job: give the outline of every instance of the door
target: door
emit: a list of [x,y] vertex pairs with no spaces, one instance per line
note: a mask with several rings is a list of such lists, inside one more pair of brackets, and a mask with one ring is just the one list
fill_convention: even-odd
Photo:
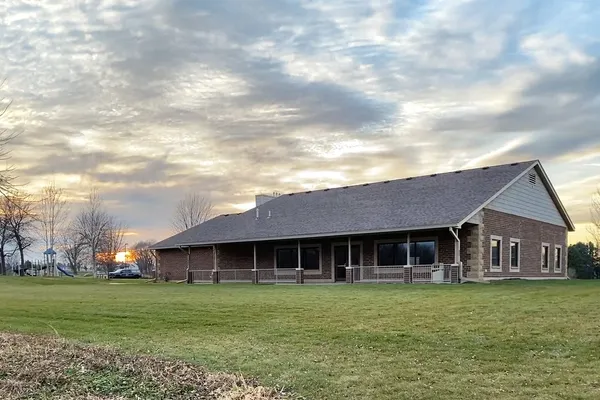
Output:
[[[346,268],[348,265],[347,261],[348,257],[348,245],[334,245],[334,271],[335,281],[346,281]],[[351,245],[351,252],[352,266],[360,266],[360,245]]]

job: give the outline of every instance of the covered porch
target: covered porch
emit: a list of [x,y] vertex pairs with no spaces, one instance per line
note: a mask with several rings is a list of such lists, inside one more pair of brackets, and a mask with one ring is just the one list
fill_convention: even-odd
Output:
[[[187,279],[188,283],[247,283],[264,284],[350,283],[458,283],[462,274],[462,259],[466,258],[466,249],[460,244],[467,234],[456,228],[440,228],[407,232],[390,232],[343,236],[319,237],[253,242],[215,244],[202,249],[211,253],[212,265],[205,263],[194,263],[192,257],[188,257]],[[193,248],[187,248],[190,255]]]

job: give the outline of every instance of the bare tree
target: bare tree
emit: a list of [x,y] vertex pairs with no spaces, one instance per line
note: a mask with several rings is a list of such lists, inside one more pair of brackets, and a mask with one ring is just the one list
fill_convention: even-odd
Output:
[[45,249],[54,248],[61,229],[65,224],[68,211],[67,207],[67,203],[64,199],[63,189],[57,188],[54,182],[53,182],[43,188],[41,199],[39,203],[38,219],[41,226],[40,235],[45,245]]
[[9,245],[13,243],[14,237],[12,230],[10,228],[10,222],[9,215],[10,211],[8,201],[10,200],[6,197],[0,196],[0,275],[6,275],[7,271],[7,259],[11,257],[15,253],[16,249],[13,245],[9,249]]
[[124,241],[126,228],[124,224],[113,217],[109,217],[100,246],[100,251],[98,254],[98,261],[104,268],[106,274],[115,268],[116,262],[116,255],[125,249],[125,243]]
[[600,187],[592,197],[591,210],[591,225],[588,231],[592,236],[597,249],[600,245]]
[[62,230],[59,236],[59,245],[60,253],[70,269],[76,274],[80,272],[83,266],[84,261],[87,255],[87,247],[85,242],[82,237],[74,226],[70,226],[63,230]]
[[93,272],[96,277],[97,261],[97,256],[104,240],[106,236],[106,231],[112,220],[104,209],[102,200],[96,190],[92,189],[89,193],[86,206],[80,211],[75,220],[74,228],[89,250],[90,254]]
[[202,223],[211,218],[213,214],[213,207],[210,200],[197,193],[187,193],[177,204],[172,220],[172,227],[177,233],[184,231]]
[[133,258],[136,264],[139,268],[141,272],[144,276],[150,276],[155,266],[155,260],[154,256],[152,252],[149,248],[155,241],[151,240],[149,241],[141,241],[137,243],[133,246],[132,253]]
[[36,217],[34,211],[34,204],[30,195],[22,193],[17,193],[6,198],[6,205],[5,214],[8,219],[8,226],[12,234],[21,262],[21,268],[24,268],[25,260],[24,251],[34,243],[34,232]]
[[[0,195],[5,197],[14,193],[13,192],[14,188],[12,183],[15,178],[13,174],[14,170],[13,166],[8,166],[1,170],[0,171]],[[9,142],[17,136],[18,134],[8,129],[0,129],[0,161],[7,161],[10,157],[10,151],[7,147]],[[5,98],[0,98],[0,119],[4,116],[12,103],[12,101]],[[4,86],[5,80],[0,83],[0,89]]]

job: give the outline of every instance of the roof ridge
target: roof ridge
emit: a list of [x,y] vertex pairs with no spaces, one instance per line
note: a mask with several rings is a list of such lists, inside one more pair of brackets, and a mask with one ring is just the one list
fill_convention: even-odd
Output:
[[404,180],[411,180],[429,177],[438,177],[455,173],[468,172],[478,170],[487,170],[500,167],[527,164],[532,165],[540,160],[529,160],[525,161],[520,161],[509,163],[490,165],[465,169],[460,169],[444,172],[436,172],[415,176],[409,176],[398,178],[367,182],[363,182],[350,185],[342,185],[320,189],[306,190],[284,193],[277,197],[290,196],[304,194],[309,194],[315,192],[336,190],[343,189],[348,189],[356,187],[383,184]]

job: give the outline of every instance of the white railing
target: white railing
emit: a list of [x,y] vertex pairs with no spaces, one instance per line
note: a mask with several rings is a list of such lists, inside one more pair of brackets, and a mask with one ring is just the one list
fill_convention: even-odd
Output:
[[[353,267],[353,281],[356,283],[401,283],[405,282],[422,283],[450,283],[452,279],[452,268],[459,266],[447,264],[434,264],[432,265],[412,265],[410,269],[402,265],[390,266],[363,266]],[[412,274],[407,276],[404,274]]]
[[253,273],[251,269],[220,269],[219,272],[219,281],[223,283],[252,283],[252,275]]
[[258,283],[296,283],[296,269],[258,269]]
[[404,282],[404,266],[360,266],[353,268],[354,278],[354,282],[359,283],[400,283]]
[[432,265],[418,265],[412,266],[412,283],[451,283],[451,277],[452,265],[448,264],[434,264]]
[[189,272],[191,273],[192,277],[192,283],[212,283],[212,279],[213,271],[211,270],[190,270]]

